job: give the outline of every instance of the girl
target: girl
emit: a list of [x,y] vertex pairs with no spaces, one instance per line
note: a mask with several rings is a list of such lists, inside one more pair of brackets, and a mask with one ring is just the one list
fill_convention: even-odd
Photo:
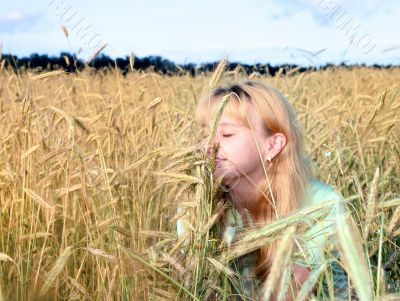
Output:
[[[218,122],[214,139],[208,147],[208,154],[215,159],[214,180],[220,179],[225,188],[220,197],[229,201],[231,207],[222,218],[225,226],[224,240],[229,244],[234,240],[236,233],[253,224],[265,224],[286,216],[302,208],[326,201],[336,201],[334,209],[324,221],[310,230],[313,239],[304,244],[309,256],[305,262],[296,262],[293,266],[294,279],[297,285],[293,285],[285,300],[293,300],[297,292],[308,278],[313,268],[321,264],[324,259],[324,248],[326,240],[332,242],[333,226],[333,217],[344,210],[343,197],[330,186],[315,179],[312,165],[305,152],[301,130],[293,109],[287,99],[272,86],[254,81],[248,81],[214,89],[200,100],[196,113],[196,118],[207,131],[224,97],[228,96],[229,100]],[[232,264],[242,278],[243,285],[241,290],[236,289],[237,295],[241,295],[248,300],[259,300],[262,295],[262,284],[267,278],[278,243],[273,243],[241,257]],[[337,262],[330,263],[335,300],[348,299],[348,278]],[[178,220],[178,235],[182,236],[185,230]],[[325,289],[328,294],[328,287],[325,282]],[[277,296],[273,295],[272,300]]]

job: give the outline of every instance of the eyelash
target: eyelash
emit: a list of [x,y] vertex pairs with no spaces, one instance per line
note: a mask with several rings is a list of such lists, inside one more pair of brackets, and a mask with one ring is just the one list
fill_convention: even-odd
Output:
[[234,134],[224,134],[221,136],[225,137],[229,137],[233,135]]

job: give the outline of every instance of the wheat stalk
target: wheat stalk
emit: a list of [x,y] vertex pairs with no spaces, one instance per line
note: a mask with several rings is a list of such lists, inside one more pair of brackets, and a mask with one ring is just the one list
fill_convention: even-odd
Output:
[[69,35],[68,31],[66,27],[67,26],[63,26],[61,27],[64,34],[67,39],[68,39]]
[[133,51],[132,50],[130,54],[129,61],[130,66],[132,73],[134,70],[134,64],[135,60]]
[[367,198],[366,207],[366,212],[364,228],[364,241],[366,241],[368,237],[373,220],[376,214],[377,204],[378,199],[377,197],[378,193],[378,189],[380,170],[378,166],[375,171],[373,179],[370,185],[370,192]]
[[400,219],[400,206],[398,205],[396,206],[398,206],[395,210],[391,218],[387,228],[387,232],[388,236],[391,236],[393,233],[396,227],[399,223]]
[[109,45],[106,43],[100,47],[90,58],[87,63],[88,64],[94,60],[96,59],[96,57]]
[[362,240],[356,226],[349,213],[345,213],[339,212],[336,216],[335,220],[340,249],[339,247],[339,252],[346,265],[350,278],[355,287],[357,294],[361,301],[372,301],[373,299],[372,281],[370,277],[368,266],[366,262],[366,256],[362,248]]
[[210,79],[209,84],[210,88],[213,89],[218,85],[227,66],[228,64],[228,62],[226,58],[225,58],[221,60],[217,66],[215,71]]
[[61,254],[57,259],[54,265],[47,275],[46,275],[44,283],[40,291],[40,296],[44,296],[48,291],[64,268],[69,259],[72,254],[74,249],[73,246],[69,246],[65,248]]
[[374,108],[374,109],[369,115],[363,127],[363,130],[366,130],[368,126],[372,123],[373,120],[381,109],[383,108],[387,92],[386,88],[385,90],[381,91],[377,98],[377,103]]
[[282,274],[282,267],[288,257],[290,257],[292,252],[295,233],[296,233],[296,226],[291,226],[284,231],[282,239],[281,239],[277,249],[266,281],[263,286],[263,292],[262,301],[269,301],[271,298],[277,283]]
[[53,71],[44,73],[34,76],[31,77],[32,80],[38,80],[45,79],[51,77],[57,76],[63,74],[65,74],[65,71],[61,70],[55,70],[57,71]]

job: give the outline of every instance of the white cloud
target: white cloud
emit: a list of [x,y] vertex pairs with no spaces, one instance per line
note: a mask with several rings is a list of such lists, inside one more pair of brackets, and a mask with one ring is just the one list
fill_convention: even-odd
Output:
[[0,32],[7,33],[12,33],[28,31],[33,29],[35,25],[39,22],[41,17],[43,13],[27,14],[19,10],[11,10],[1,15],[0,16]]
[[21,11],[17,10],[12,10],[0,16],[0,21],[19,21],[23,19],[24,19],[24,15]]

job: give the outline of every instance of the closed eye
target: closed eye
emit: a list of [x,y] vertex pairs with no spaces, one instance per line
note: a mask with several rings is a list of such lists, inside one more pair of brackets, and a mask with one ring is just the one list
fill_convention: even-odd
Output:
[[232,134],[224,134],[221,136],[226,137],[230,137],[234,135]]

